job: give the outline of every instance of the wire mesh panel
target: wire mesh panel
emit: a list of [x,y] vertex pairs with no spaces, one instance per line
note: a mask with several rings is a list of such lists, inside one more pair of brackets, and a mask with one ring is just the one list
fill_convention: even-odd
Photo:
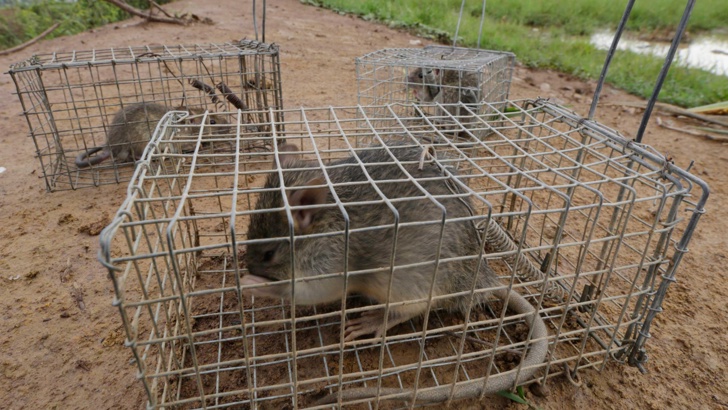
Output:
[[[177,109],[191,112],[201,118],[205,111],[216,112],[232,111],[237,108],[246,111],[255,109],[255,114],[246,115],[244,122],[271,123],[266,108],[282,109],[282,94],[280,82],[279,52],[277,46],[244,40],[236,43],[144,46],[40,54],[12,66],[9,72],[15,83],[34,144],[48,191],[74,189],[128,181],[134,172],[133,161],[138,160],[145,144],[140,143],[138,150],[123,148],[135,142],[133,135],[147,143],[161,116],[167,111]],[[97,164],[83,162],[88,152],[94,152],[95,147],[107,147],[113,154],[110,159]],[[109,135],[117,128],[123,130],[121,141]],[[119,155],[119,151],[133,151],[131,156]],[[218,121],[230,122],[224,116],[216,116]],[[272,122],[282,123],[280,117]],[[137,109],[141,103],[145,109]]]
[[[358,91],[358,102],[362,105],[374,105],[418,102],[426,106],[440,104],[453,104],[448,112],[456,117],[465,110],[454,104],[461,103],[484,111],[477,114],[487,114],[489,106],[477,103],[482,102],[493,103],[507,101],[515,63],[515,57],[513,53],[444,46],[428,46],[423,48],[382,49],[356,59]],[[427,113],[435,108],[424,108]],[[503,104],[497,106],[502,109]]]
[[[237,147],[252,143],[279,147],[274,152],[201,151],[204,132],[183,134],[178,128],[191,126],[166,118],[129,184],[128,197],[101,239],[101,259],[112,275],[122,321],[152,408],[293,408],[352,404],[351,408],[410,408],[428,401],[458,399],[483,390],[490,392],[589,368],[602,368],[609,360],[641,365],[651,322],[685,252],[708,195],[706,184],[647,147],[630,142],[611,130],[545,100],[524,100],[486,107],[493,112],[478,119],[493,135],[484,142],[468,132],[458,142],[439,137],[443,131],[414,105],[285,110],[285,127],[267,123],[273,133],[233,133],[217,138]],[[182,152],[181,144],[194,144],[193,151]]]

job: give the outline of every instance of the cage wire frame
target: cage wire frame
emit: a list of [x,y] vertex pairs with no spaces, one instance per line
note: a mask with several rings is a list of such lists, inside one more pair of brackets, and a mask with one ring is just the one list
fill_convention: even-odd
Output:
[[[469,104],[484,102],[503,106],[508,98],[515,64],[515,54],[508,52],[476,49],[450,46],[431,45],[423,48],[390,48],[374,51],[356,59],[356,72],[358,105],[380,105],[402,103],[401,107],[405,107],[409,103],[419,102],[427,113],[435,109],[430,107],[437,103],[445,104],[453,110],[453,114],[458,115],[460,109],[455,104],[461,101]],[[412,90],[424,87],[437,90],[433,101],[419,101]],[[471,108],[488,109],[487,104],[473,104]],[[437,74],[417,76],[417,72],[432,72]]]
[[[171,110],[183,109],[199,116],[206,112],[230,112],[237,108],[246,111],[255,110],[258,115],[268,115],[267,107],[282,108],[282,93],[278,46],[245,39],[237,42],[177,45],[149,45],[38,54],[11,66],[8,72],[13,79],[40,165],[47,192],[128,182],[133,173],[135,163],[108,161],[79,170],[74,161],[76,156],[92,148],[105,146],[112,117],[115,113],[135,103],[158,103]],[[269,122],[265,117],[254,119],[246,115],[245,122],[284,124],[281,117]],[[147,125],[150,137],[159,119],[150,116],[139,124]]]
[[[520,357],[532,341],[519,330],[525,319],[488,304],[479,316],[454,319],[454,315],[433,311],[423,323],[411,322],[391,330],[373,346],[362,341],[343,342],[340,326],[346,319],[375,308],[353,297],[337,305],[293,308],[290,301],[245,296],[240,281],[246,270],[242,259],[249,240],[245,233],[263,182],[267,174],[280,171],[269,152],[204,152],[201,132],[184,139],[171,118],[164,119],[129,185],[128,196],[111,224],[102,232],[100,259],[112,277],[128,345],[133,352],[151,408],[307,407],[322,395],[360,386],[427,389],[491,377],[509,371],[524,371],[501,357],[510,354]],[[673,278],[705,206],[709,190],[702,180],[676,166],[649,147],[623,138],[619,133],[546,100],[508,101],[506,108],[489,105],[490,115],[475,117],[492,133],[488,141],[477,138],[478,129],[462,127],[467,138],[456,141],[444,137],[442,123],[424,115],[419,105],[337,107],[284,110],[285,128],[270,124],[270,129],[284,131],[251,135],[241,132],[221,137],[240,147],[254,140],[285,140],[301,147],[312,166],[329,175],[340,159],[359,154],[373,144],[399,142],[434,154],[428,158],[463,189],[491,205],[477,208],[475,214],[497,224],[515,246],[486,254],[503,284],[524,295],[547,323],[549,351],[536,376],[522,382],[541,381],[566,373],[572,376],[586,368],[603,368],[610,360],[642,366],[651,323]],[[380,397],[358,401],[364,409],[379,405]],[[194,143],[196,150],[182,154],[174,145]],[[540,277],[525,275],[522,265],[536,266]],[[550,287],[563,290],[554,298],[546,294]],[[448,107],[441,106],[441,117],[450,116]],[[294,283],[303,285],[309,278],[295,278]],[[351,206],[336,200],[337,208]],[[331,191],[336,181],[324,183]]]
[[[546,100],[506,101],[502,108],[486,103],[492,115],[482,116],[460,103],[457,116],[446,104],[434,104],[434,116],[427,116],[419,104],[287,110],[284,132],[246,134],[240,125],[229,143],[239,146],[254,140],[286,139],[299,144],[313,164],[326,172],[340,160],[375,142],[402,141],[435,155],[431,158],[450,177],[463,183],[469,193],[490,199],[489,217],[508,237],[513,247],[487,254],[503,282],[527,297],[549,326],[549,353],[534,379],[542,382],[564,373],[575,377],[582,368],[602,368],[611,360],[644,368],[649,331],[705,207],[710,190],[704,182],[640,141],[694,2],[689,0],[634,142],[593,119],[603,81],[634,1],[629,1],[608,56],[587,119]],[[338,307],[295,308],[283,299],[278,303],[243,296],[240,284],[244,247],[249,243],[243,233],[264,174],[279,171],[266,153],[205,153],[200,135],[185,137],[166,119],[148,148],[130,184],[127,199],[108,228],[102,234],[100,260],[110,271],[126,335],[148,397],[148,407],[218,408],[292,405],[299,408],[313,404],[316,395],[363,385],[413,387],[421,391],[463,380],[480,379],[480,361],[512,348],[520,355],[530,342],[509,327],[524,322],[493,306],[471,322],[469,316],[455,326],[437,310],[426,316],[436,325],[409,322],[386,336],[373,349],[359,342],[342,343],[336,330],[349,314],[367,311],[368,307],[349,306],[349,299]],[[482,348],[480,332],[495,331],[507,339]],[[461,129],[464,138],[455,143],[440,118]],[[520,268],[525,264],[539,267],[541,279],[533,280]],[[401,351],[419,352],[412,363],[398,363]],[[564,290],[562,302],[546,293],[554,287]],[[194,143],[195,151],[179,153],[175,145]],[[449,350],[426,350],[438,343],[451,345]],[[455,377],[443,378],[441,369],[449,365]],[[455,344],[444,329],[460,330]],[[381,397],[375,397],[361,408],[379,406]],[[474,120],[466,127],[457,118],[462,114]],[[476,138],[482,129],[493,135],[487,140]],[[486,377],[503,369],[488,367]],[[478,347],[465,352],[466,341]]]

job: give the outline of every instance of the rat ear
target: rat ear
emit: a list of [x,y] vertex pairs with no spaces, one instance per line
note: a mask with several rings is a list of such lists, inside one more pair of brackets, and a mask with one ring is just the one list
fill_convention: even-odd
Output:
[[[279,156],[280,160],[280,164],[282,168],[288,168],[292,166],[296,161],[300,160],[302,156],[299,149],[296,145],[284,143],[278,146]],[[274,159],[274,167],[275,165],[275,157]]]
[[[320,205],[326,202],[328,191],[328,187],[312,187],[310,188],[303,188],[289,193],[288,199],[291,206]],[[298,209],[292,211],[294,222],[294,229],[296,233],[300,233],[308,231],[312,224],[314,216],[321,209]],[[316,185],[325,185],[323,178],[314,178],[306,183],[307,186]]]

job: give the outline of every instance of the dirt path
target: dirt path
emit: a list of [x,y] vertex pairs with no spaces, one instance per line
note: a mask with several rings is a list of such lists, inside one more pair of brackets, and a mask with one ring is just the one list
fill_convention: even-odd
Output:
[[[125,194],[125,185],[46,194],[32,144],[9,75],[0,76],[0,89],[5,98],[0,101],[0,166],[8,169],[0,175],[0,343],[0,404],[9,409],[82,408],[142,408],[146,395],[135,378],[137,366],[130,364],[131,355],[123,342],[117,310],[112,306],[113,290],[104,270],[97,261],[98,237],[77,232],[80,226],[115,213]],[[694,172],[710,184],[712,193],[707,210],[664,305],[665,312],[657,318],[649,345],[649,374],[643,375],[633,368],[610,364],[604,372],[583,371],[583,385],[577,388],[560,378],[550,383],[550,397],[532,400],[543,409],[619,408],[728,408],[728,333],[725,329],[728,312],[728,275],[724,267],[728,261],[728,208],[724,207],[728,180],[722,170],[728,165],[728,152],[724,145],[651,126],[644,140],[661,152],[670,152],[682,168],[695,159]],[[269,3],[267,39],[280,45],[285,107],[356,104],[354,57],[383,47],[410,47],[415,37],[377,25],[289,0]],[[171,44],[221,42],[253,36],[249,1],[196,2],[187,0],[171,4],[168,9],[191,12],[213,19],[217,24],[186,27],[142,23],[137,18],[74,36],[45,41],[12,56],[0,58],[2,68],[40,51],[102,48],[153,43]],[[557,73],[518,68],[510,98],[554,97],[585,115],[593,86]],[[599,120],[630,135],[637,129],[640,114],[604,104],[598,114]],[[607,88],[603,102],[639,100],[622,92]],[[471,403],[467,408],[489,408],[488,404]],[[505,401],[498,398],[491,406],[501,407]]]

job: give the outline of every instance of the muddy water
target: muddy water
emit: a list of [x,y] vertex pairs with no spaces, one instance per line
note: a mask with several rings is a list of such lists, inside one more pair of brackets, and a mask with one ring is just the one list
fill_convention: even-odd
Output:
[[[682,45],[678,50],[675,61],[679,64],[702,69],[721,75],[728,76],[728,37],[706,36],[695,38],[691,43]],[[640,40],[623,35],[620,41],[618,49],[631,51],[642,54],[649,54],[665,58],[670,44],[665,42],[653,42]],[[609,49],[613,38],[614,32],[603,31],[591,36],[590,42],[600,49]]]

